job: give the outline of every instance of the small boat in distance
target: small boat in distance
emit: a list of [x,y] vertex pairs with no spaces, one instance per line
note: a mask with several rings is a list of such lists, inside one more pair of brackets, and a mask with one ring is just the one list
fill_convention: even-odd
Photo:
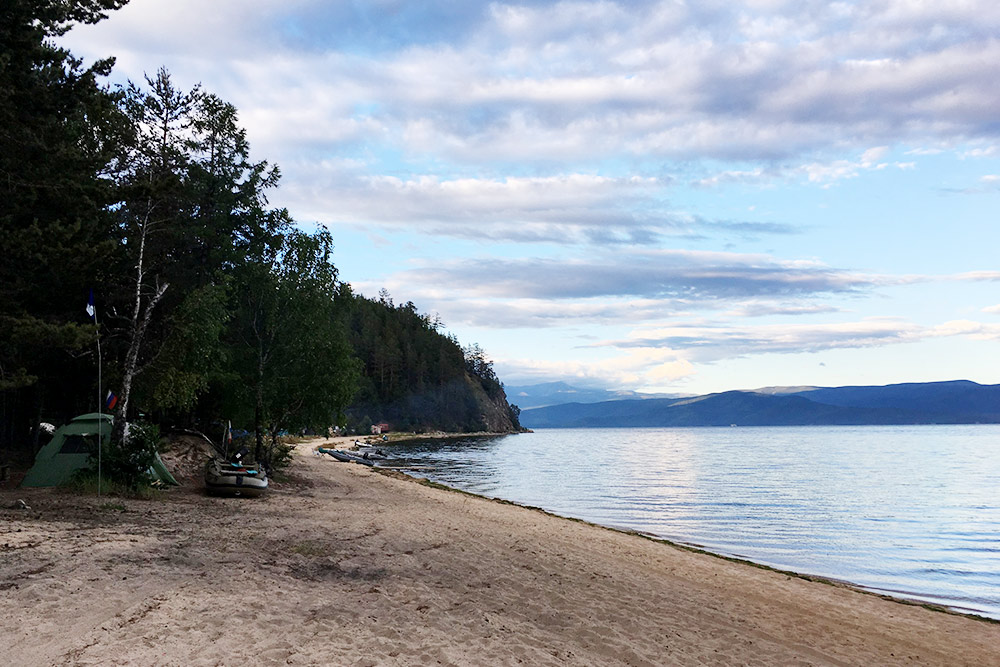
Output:
[[261,466],[244,464],[240,462],[228,462],[213,458],[207,463],[205,477],[206,490],[210,493],[238,496],[248,496],[253,497],[262,495],[268,487],[268,481],[266,473]]

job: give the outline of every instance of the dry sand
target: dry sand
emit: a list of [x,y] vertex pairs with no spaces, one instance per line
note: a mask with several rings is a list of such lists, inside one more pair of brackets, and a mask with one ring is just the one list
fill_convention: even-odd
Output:
[[[288,480],[260,499],[206,497],[194,472],[160,501],[81,498],[49,490],[0,489],[0,665],[229,665],[252,664],[339,665],[893,665],[1000,665],[1000,625],[894,602],[839,586],[805,580],[509,505],[433,488],[310,453],[316,442],[300,447]],[[32,510],[7,509],[22,497]]]

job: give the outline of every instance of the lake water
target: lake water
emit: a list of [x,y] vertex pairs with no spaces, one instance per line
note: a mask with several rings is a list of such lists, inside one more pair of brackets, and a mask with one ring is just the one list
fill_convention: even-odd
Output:
[[608,526],[630,529],[783,569],[847,581],[868,589],[1000,619],[1000,425],[944,426],[614,429],[548,429],[496,438],[422,442],[393,447],[395,467],[415,466],[414,474],[481,495],[500,498]]

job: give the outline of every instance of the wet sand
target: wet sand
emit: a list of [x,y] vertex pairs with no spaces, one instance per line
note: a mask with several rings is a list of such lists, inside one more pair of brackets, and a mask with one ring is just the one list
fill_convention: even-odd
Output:
[[[84,498],[44,489],[0,489],[0,665],[215,665],[256,664],[339,665],[977,665],[1000,664],[1000,625],[888,600],[844,587],[803,579],[506,504],[434,488],[313,453],[316,441],[299,446],[288,480],[274,484],[267,497],[252,499],[206,497],[196,472],[180,476],[183,485],[156,501]],[[31,510],[10,508],[21,497]]]

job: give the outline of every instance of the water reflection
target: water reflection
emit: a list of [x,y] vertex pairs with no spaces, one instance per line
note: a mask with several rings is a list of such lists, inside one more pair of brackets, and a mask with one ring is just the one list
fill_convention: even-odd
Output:
[[555,429],[503,437],[421,442],[397,448],[398,465],[415,467],[414,473],[458,488],[608,525],[638,530],[782,568],[847,580],[870,588],[1000,616],[1000,493],[1000,426],[968,426],[648,429]]

